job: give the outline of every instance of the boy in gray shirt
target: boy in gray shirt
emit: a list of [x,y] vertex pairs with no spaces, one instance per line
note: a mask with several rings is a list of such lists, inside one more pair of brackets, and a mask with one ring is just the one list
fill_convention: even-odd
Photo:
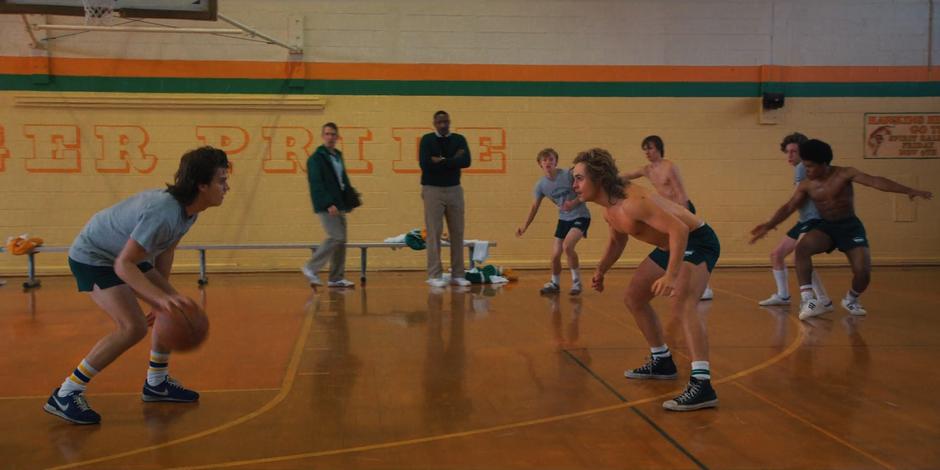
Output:
[[[198,214],[208,208],[221,205],[228,188],[228,160],[224,151],[210,147],[204,147],[187,152],[181,159],[174,183],[165,190],[153,190],[140,193],[95,214],[78,235],[69,250],[69,265],[81,292],[89,292],[91,297],[115,322],[117,328],[98,342],[76,368],[52,394],[44,407],[45,411],[76,424],[98,424],[101,416],[90,408],[84,397],[86,386],[94,376],[146,336],[148,326],[153,320],[152,315],[145,315],[138,302],[138,297],[160,312],[197,307],[194,301],[176,291],[168,281],[177,244],[195,222]],[[169,349],[161,344],[158,334],[153,331],[149,370],[142,391],[142,401],[193,402],[198,400],[199,395],[168,376]]]
[[537,154],[537,162],[545,175],[536,183],[533,193],[534,199],[525,224],[517,229],[516,236],[521,237],[535,218],[543,198],[547,197],[559,207],[559,219],[556,227],[552,255],[552,279],[539,291],[543,294],[556,294],[560,292],[561,257],[562,251],[566,254],[572,277],[571,295],[579,295],[582,290],[578,256],[575,250],[576,244],[586,236],[590,223],[590,213],[585,204],[579,201],[572,189],[572,179],[569,171],[557,168],[558,154],[554,149],[546,148]]
[[[808,232],[817,226],[821,219],[817,208],[811,200],[807,200],[804,205],[799,208],[799,220],[786,234],[772,251],[770,255],[773,275],[777,289],[770,297],[759,302],[759,306],[788,306],[790,302],[787,268],[785,258],[794,251],[798,241],[802,235]],[[794,167],[794,186],[806,179],[806,170],[800,159],[799,145],[809,139],[798,131],[784,137],[780,145],[780,149],[786,156],[788,164]],[[821,309],[826,312],[834,310],[832,304],[817,272],[813,269],[812,276],[812,283],[815,294]]]

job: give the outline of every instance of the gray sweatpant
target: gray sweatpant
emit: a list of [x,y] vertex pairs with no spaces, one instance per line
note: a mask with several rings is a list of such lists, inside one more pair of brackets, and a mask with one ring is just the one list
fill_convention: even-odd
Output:
[[316,273],[324,266],[327,261],[331,260],[330,266],[329,281],[336,281],[344,279],[345,273],[347,230],[346,214],[341,212],[339,215],[333,216],[326,212],[317,212],[327,237],[316,250],[306,265],[312,271]]
[[424,204],[425,225],[427,230],[427,269],[429,278],[441,278],[443,271],[440,252],[441,248],[441,236],[443,232],[443,219],[446,218],[451,246],[450,252],[451,268],[451,277],[456,278],[463,278],[465,272],[463,253],[464,227],[464,215],[465,207],[462,187],[458,185],[445,187],[422,185],[422,197]]

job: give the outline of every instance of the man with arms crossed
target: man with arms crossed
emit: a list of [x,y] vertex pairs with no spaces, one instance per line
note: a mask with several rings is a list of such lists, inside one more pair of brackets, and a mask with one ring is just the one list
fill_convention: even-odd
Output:
[[426,134],[421,138],[419,146],[419,162],[421,170],[422,199],[424,203],[425,226],[427,230],[427,259],[428,283],[434,287],[445,287],[448,283],[443,277],[443,269],[440,256],[443,219],[446,219],[450,237],[451,283],[461,286],[469,286],[470,282],[464,277],[465,269],[463,253],[464,219],[465,212],[464,195],[460,182],[461,169],[471,167],[471,156],[466,139],[462,135],[450,132],[450,118],[446,111],[436,111],[433,117],[435,132]]

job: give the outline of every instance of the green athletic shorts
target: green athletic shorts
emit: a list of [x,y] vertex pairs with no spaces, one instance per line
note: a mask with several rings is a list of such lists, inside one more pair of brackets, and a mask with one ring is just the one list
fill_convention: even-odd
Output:
[[811,219],[804,222],[797,222],[791,229],[786,232],[786,236],[794,240],[798,240],[801,235],[808,232],[817,226],[821,221],[821,219]]
[[557,223],[554,235],[557,238],[564,240],[569,232],[572,228],[577,228],[582,231],[583,237],[587,238],[588,229],[590,225],[591,219],[588,217],[583,217],[568,221],[559,219]]
[[[685,253],[682,260],[697,265],[705,262],[709,273],[713,270],[720,256],[720,243],[716,234],[710,226],[705,224],[689,233],[687,245]],[[669,252],[661,249],[657,247],[649,254],[649,258],[662,268],[667,269],[669,258]]]
[[[81,263],[69,258],[68,262],[80,292],[92,292],[95,285],[101,289],[105,289],[126,283],[115,272],[113,266],[95,266]],[[149,262],[144,262],[137,265],[140,270],[145,273],[154,268]]]
[[835,221],[821,220],[814,229],[822,231],[832,239],[833,244],[826,252],[831,252],[835,249],[844,252],[856,247],[868,247],[869,245],[865,229],[861,221],[855,216]]

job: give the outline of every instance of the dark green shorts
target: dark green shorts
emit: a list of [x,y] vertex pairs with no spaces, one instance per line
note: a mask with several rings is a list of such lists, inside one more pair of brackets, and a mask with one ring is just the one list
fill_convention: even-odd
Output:
[[[113,266],[95,266],[81,263],[69,258],[68,262],[80,292],[92,292],[95,285],[101,289],[105,289],[126,283],[115,272]],[[144,262],[137,265],[140,270],[145,273],[154,268],[149,262]]]
[[798,240],[801,235],[808,232],[817,226],[821,221],[821,219],[811,219],[804,222],[797,222],[788,232],[787,230],[786,236],[794,240]]
[[[683,261],[697,265],[705,262],[709,273],[713,270],[720,256],[720,243],[717,236],[711,227],[706,224],[690,232]],[[668,268],[669,252],[656,247],[649,255],[649,258],[664,270]]]
[[556,224],[555,238],[565,239],[569,231],[573,228],[577,228],[581,230],[584,238],[587,238],[587,234],[591,219],[587,217],[583,217],[568,221],[559,219],[557,225]]
[[865,229],[862,223],[856,216],[846,218],[836,221],[820,220],[818,224],[814,229],[822,231],[832,239],[833,244],[826,252],[831,252],[835,249],[844,252],[856,247],[868,247],[869,245]]

